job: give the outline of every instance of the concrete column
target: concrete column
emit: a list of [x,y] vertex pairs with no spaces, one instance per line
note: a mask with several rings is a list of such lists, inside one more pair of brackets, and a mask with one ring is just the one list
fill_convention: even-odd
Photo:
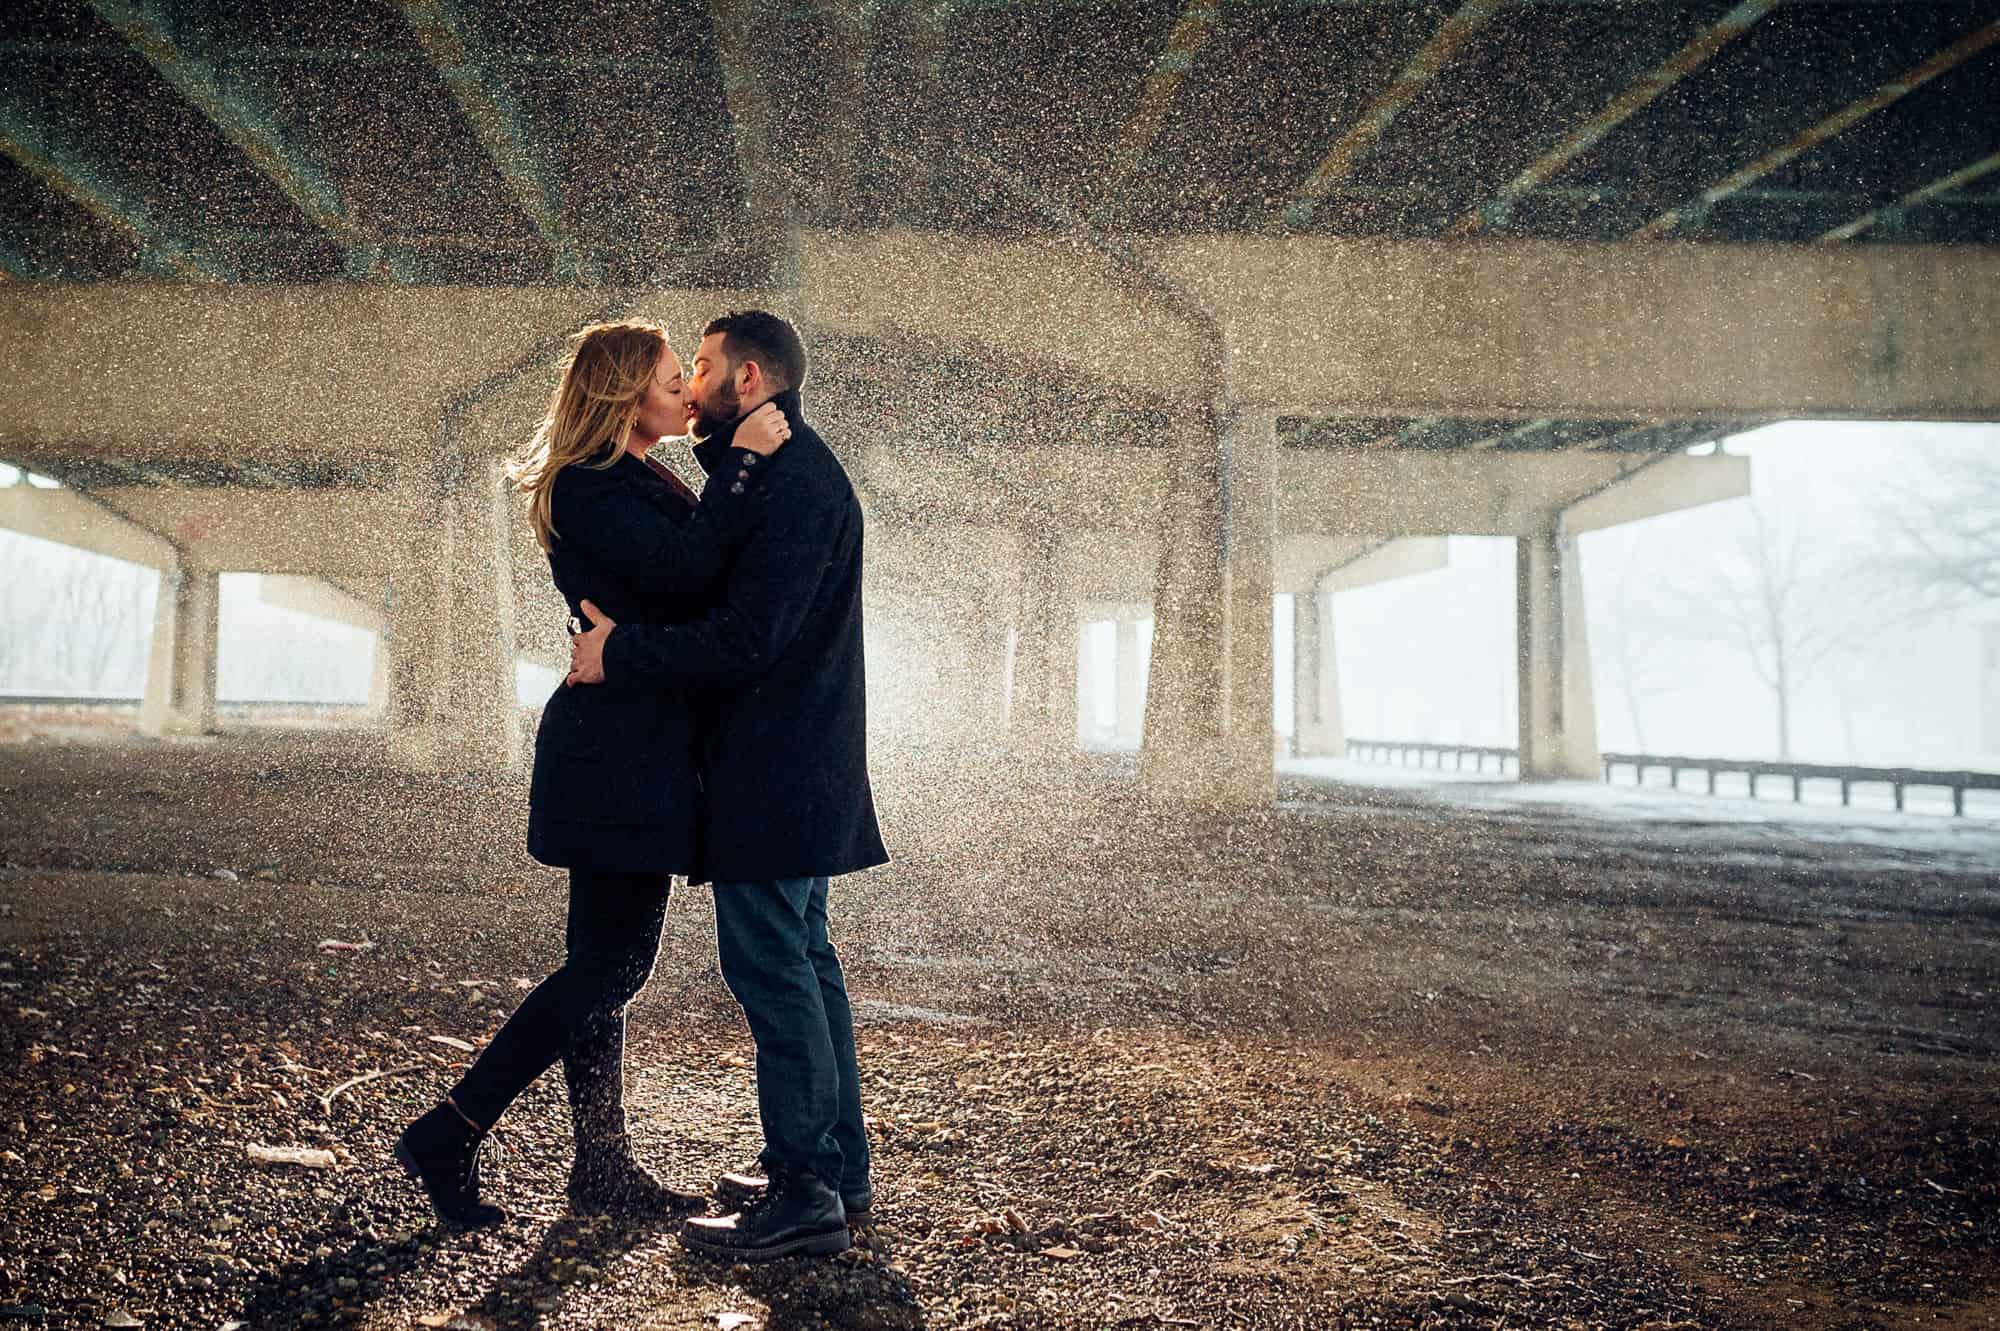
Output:
[[187,568],[177,564],[162,571],[144,695],[140,711],[140,733],[154,736],[177,734],[210,734],[218,732],[216,690],[219,637],[219,573]]
[[500,461],[475,457],[442,492],[419,498],[402,565],[391,578],[387,639],[392,760],[410,770],[508,769],[519,765],[522,754],[522,728],[514,678],[514,605],[508,525],[518,517],[504,489]]
[[1062,574],[1060,537],[1039,527],[1028,531],[1022,573],[1017,582],[1013,667],[1007,719],[1010,740],[1019,747],[1063,753],[1074,750],[1077,730],[1078,640],[1071,590]]
[[1556,521],[1535,535],[1518,539],[1516,576],[1520,770],[1523,779],[1597,780],[1600,774],[1579,552],[1576,542]]
[[367,703],[367,715],[378,720],[386,720],[388,716],[391,672],[388,629],[386,625],[377,635],[372,654],[371,672]]
[[1274,417],[1241,416],[1223,431],[1212,420],[1184,425],[1176,442],[1163,521],[1141,775],[1149,794],[1222,807],[1266,805],[1274,796],[1272,697],[1272,614],[1277,445]]
[[1009,705],[1007,695],[1010,684],[1008,672],[1009,628],[1005,617],[994,609],[997,597],[989,595],[979,598],[976,604],[962,607],[969,618],[966,647],[968,655],[964,681],[964,702],[970,713],[967,722],[968,732],[985,737],[1005,733]]
[[1121,617],[1117,622],[1115,661],[1116,739],[1122,743],[1137,744],[1142,740],[1146,689],[1146,674],[1142,655],[1141,620]]
[[1300,756],[1343,756],[1346,747],[1338,687],[1331,596],[1308,590],[1293,596],[1295,673],[1294,751]]
[[1085,672],[1084,654],[1088,641],[1088,630],[1093,622],[1078,616],[1073,619],[1072,651],[1072,700],[1072,736],[1080,746],[1091,723],[1092,700],[1089,675]]

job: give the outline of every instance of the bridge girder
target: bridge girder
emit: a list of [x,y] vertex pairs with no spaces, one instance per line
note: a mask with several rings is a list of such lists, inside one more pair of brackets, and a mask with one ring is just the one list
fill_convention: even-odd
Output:
[[150,0],[91,0],[92,8],[136,50],[182,97],[204,114],[255,167],[278,188],[309,221],[329,233],[346,253],[348,274],[358,278],[373,275],[381,261],[380,249],[353,216],[327,169],[286,136],[272,112],[255,93],[202,57],[194,45],[179,33],[168,11]]

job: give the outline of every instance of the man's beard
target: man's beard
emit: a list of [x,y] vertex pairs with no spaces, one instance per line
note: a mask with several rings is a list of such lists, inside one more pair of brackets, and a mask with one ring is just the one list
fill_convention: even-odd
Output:
[[695,405],[696,414],[691,426],[691,433],[698,439],[706,441],[727,430],[741,415],[740,398],[732,382],[725,382],[719,387],[713,408],[696,400]]

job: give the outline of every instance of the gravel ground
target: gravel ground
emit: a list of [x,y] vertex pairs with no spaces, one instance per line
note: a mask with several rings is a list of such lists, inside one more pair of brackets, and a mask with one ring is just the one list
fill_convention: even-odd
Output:
[[[849,1259],[731,1269],[685,1255],[666,1231],[564,1216],[567,1122],[553,1078],[509,1113],[489,1187],[517,1216],[498,1231],[440,1233],[387,1155],[389,1144],[560,952],[561,879],[519,855],[519,782],[390,775],[365,739],[257,733],[212,743],[0,745],[0,1184],[0,1324],[299,1327],[1804,1327],[2000,1325],[2000,889],[1990,860],[1877,829],[1864,854],[1802,828],[1605,820],[1550,805],[1298,781],[1272,813],[1231,819],[1171,816],[1137,802],[1114,762],[1050,775],[912,761],[878,772],[897,863],[836,890],[836,924],[855,995],[878,1166],[878,1221]],[[642,1154],[686,1186],[755,1153],[749,1042],[717,976],[705,892],[677,893],[658,970],[632,1014],[630,1110]],[[253,1161],[250,1146],[330,1151],[330,1168]]]

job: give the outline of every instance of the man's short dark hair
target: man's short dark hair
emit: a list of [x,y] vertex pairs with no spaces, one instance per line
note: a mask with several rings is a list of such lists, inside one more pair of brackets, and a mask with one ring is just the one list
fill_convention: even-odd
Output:
[[731,311],[710,321],[703,329],[703,338],[719,333],[723,335],[722,349],[728,358],[730,373],[745,360],[757,361],[775,391],[804,388],[809,364],[805,347],[796,330],[784,319],[763,310]]

